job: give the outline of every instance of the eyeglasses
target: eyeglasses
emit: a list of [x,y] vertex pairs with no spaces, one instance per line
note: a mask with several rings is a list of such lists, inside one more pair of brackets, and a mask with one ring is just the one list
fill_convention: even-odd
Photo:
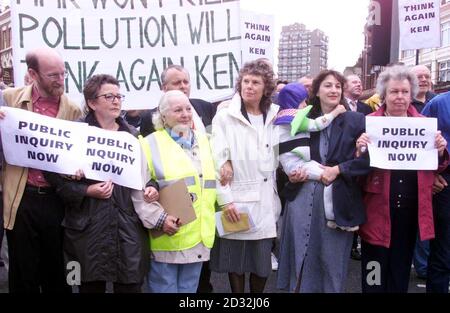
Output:
[[111,93],[106,93],[108,94],[104,94],[96,96],[95,99],[99,98],[100,97],[104,97],[106,101],[110,102],[111,104],[116,98],[121,102],[123,102],[125,98],[125,95],[119,94],[115,95]]
[[45,74],[41,74],[44,76],[54,81],[58,80],[61,76],[64,79],[68,77],[68,72],[66,71],[59,73]]

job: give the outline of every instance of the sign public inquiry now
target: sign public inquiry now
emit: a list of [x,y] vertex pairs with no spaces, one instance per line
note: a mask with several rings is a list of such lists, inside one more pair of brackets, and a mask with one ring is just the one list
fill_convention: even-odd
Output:
[[384,169],[405,170],[436,170],[438,167],[438,152],[435,146],[435,139],[437,132],[437,119],[433,118],[405,117],[390,117],[366,116],[366,130],[371,142],[368,146],[371,166]]
[[2,107],[6,117],[0,121],[0,128],[4,158],[8,164],[64,174],[73,175],[81,168],[87,178],[100,181],[111,181],[120,185],[139,190],[143,187],[141,171],[141,153],[139,141],[129,133],[120,131],[108,131],[82,123],[57,119],[20,109],[7,107]]

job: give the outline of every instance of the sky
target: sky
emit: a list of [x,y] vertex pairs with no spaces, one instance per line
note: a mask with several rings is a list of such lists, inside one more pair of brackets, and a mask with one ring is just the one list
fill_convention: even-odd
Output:
[[[289,25],[297,22],[305,24],[307,30],[321,29],[329,38],[329,54],[328,67],[341,71],[347,66],[353,66],[356,62],[364,46],[364,27],[368,13],[368,7],[371,0],[241,0],[242,8],[266,14],[273,14],[275,18],[275,57],[277,57],[278,42],[282,26]],[[5,5],[9,3],[9,0],[0,0]],[[275,66],[278,60],[274,60]]]
[[273,14],[275,17],[275,32],[276,36],[275,47],[277,50],[281,27],[298,22],[305,24],[306,28],[311,31],[317,28],[323,31],[329,38],[329,52],[328,67],[342,72],[346,66],[352,66],[356,63],[364,45],[364,26],[366,22],[370,0],[241,0],[242,7],[246,9],[267,14]]

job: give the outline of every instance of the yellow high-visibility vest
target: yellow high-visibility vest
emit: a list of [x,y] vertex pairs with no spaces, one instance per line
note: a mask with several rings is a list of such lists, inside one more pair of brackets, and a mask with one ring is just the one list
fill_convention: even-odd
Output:
[[215,234],[215,203],[216,199],[215,178],[215,169],[209,142],[207,136],[198,132],[193,132],[198,142],[202,172],[203,185],[200,184],[200,177],[191,160],[185,152],[170,136],[166,130],[160,130],[151,134],[145,138],[139,135],[139,139],[147,160],[148,167],[152,178],[156,180],[161,187],[165,186],[180,179],[184,179],[188,188],[189,193],[194,194],[193,205],[197,218],[193,221],[185,225],[181,226],[178,232],[172,236],[164,235],[155,238],[150,235],[150,249],[153,251],[182,251],[193,247],[202,242],[207,248],[212,248]]

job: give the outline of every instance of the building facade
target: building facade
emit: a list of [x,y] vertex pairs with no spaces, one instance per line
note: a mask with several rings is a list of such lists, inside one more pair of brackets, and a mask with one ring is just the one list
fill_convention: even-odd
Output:
[[12,47],[11,44],[11,12],[8,6],[0,14],[0,81],[2,81],[7,85],[14,85],[13,70]]
[[328,37],[321,31],[317,29],[310,31],[302,24],[296,23],[288,26],[283,26],[279,42],[278,65],[278,78],[284,80],[295,81],[304,76],[309,75],[313,77],[322,70],[327,68],[328,54]]

